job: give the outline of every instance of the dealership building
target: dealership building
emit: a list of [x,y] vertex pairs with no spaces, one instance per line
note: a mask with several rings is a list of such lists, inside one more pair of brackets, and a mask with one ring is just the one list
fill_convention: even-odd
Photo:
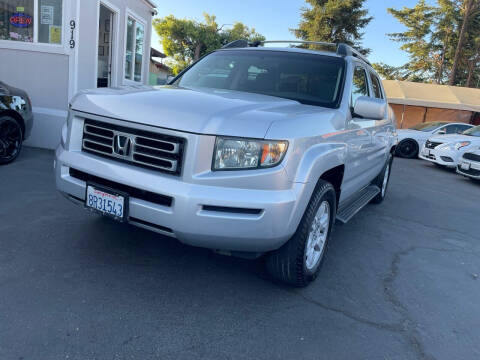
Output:
[[149,0],[0,0],[0,81],[27,91],[32,101],[35,122],[31,137],[26,144],[31,146],[54,148],[59,142],[61,127],[66,119],[69,100],[80,90],[99,87],[149,84],[150,50],[152,19],[155,14],[155,5]]
[[440,121],[447,122],[456,122],[480,125],[480,89],[434,84],[421,83],[395,80],[384,80],[383,83],[388,100],[396,116],[397,124],[397,128],[402,129],[411,127],[420,123]]

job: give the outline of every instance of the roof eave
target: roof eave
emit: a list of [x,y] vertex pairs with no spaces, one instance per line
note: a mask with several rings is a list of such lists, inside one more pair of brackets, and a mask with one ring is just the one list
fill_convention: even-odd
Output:
[[155,10],[155,14],[157,13],[156,8],[157,7],[152,1],[148,0],[142,0],[144,3],[154,10]]
[[471,106],[464,104],[452,103],[429,101],[412,99],[396,98],[388,98],[388,102],[391,104],[405,105],[410,106],[429,107],[436,108],[457,110],[475,112],[480,112],[480,106]]

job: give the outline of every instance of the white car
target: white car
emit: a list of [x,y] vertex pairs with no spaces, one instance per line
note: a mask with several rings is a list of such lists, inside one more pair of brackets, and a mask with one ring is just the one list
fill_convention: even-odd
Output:
[[397,131],[399,143],[396,149],[396,155],[405,158],[414,158],[418,156],[420,149],[422,149],[425,143],[431,136],[435,135],[456,134],[460,134],[474,126],[469,124],[461,123],[433,122],[424,123],[418,124],[408,129],[401,129]]
[[457,173],[473,179],[480,180],[480,147],[479,149],[471,151],[464,153],[458,165],[457,169]]
[[463,154],[469,151],[480,147],[480,125],[469,129],[462,134],[439,135],[429,138],[421,150],[419,156],[420,158],[434,163],[440,165],[451,167],[457,167]]

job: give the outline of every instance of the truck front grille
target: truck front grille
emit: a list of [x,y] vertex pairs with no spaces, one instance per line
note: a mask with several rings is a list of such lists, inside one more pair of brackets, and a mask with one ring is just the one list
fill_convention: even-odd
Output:
[[181,173],[183,158],[183,152],[185,143],[185,139],[153,132],[124,127],[102,122],[86,119],[84,123],[82,146],[83,151],[84,151],[126,162],[139,166],[177,175]]

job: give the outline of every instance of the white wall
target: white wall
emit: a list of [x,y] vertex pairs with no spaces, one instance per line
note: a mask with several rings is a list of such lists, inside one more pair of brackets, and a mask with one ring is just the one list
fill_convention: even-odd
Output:
[[[66,118],[69,101],[77,91],[96,87],[97,77],[98,28],[100,0],[63,0],[63,13],[62,46],[56,46],[41,44],[22,43],[13,41],[0,41],[0,79],[13,86],[24,89],[31,98],[34,111],[34,126],[31,136],[26,145],[53,149],[58,145],[62,126]],[[128,83],[124,79],[125,36],[127,8],[146,21],[144,50],[143,83],[148,84],[148,69],[151,33],[152,10],[143,0],[106,0],[101,2],[116,12],[116,18],[113,24],[116,44],[114,44],[113,85],[118,86]],[[75,20],[76,28],[73,33],[75,48],[70,48],[69,43],[71,37],[70,20]]]
[[0,49],[0,79],[6,83],[25,90],[31,98],[34,114],[34,124],[31,135],[25,144],[31,146],[51,148],[56,146],[60,137],[60,129],[67,115],[68,99],[68,88],[69,58],[66,54],[56,54],[10,49]]

